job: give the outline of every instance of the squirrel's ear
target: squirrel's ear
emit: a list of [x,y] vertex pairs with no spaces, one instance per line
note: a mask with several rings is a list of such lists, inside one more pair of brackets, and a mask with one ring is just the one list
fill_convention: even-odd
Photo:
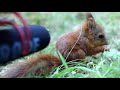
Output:
[[87,23],[89,28],[92,28],[96,26],[96,24],[94,18],[91,13],[86,13],[86,17]]

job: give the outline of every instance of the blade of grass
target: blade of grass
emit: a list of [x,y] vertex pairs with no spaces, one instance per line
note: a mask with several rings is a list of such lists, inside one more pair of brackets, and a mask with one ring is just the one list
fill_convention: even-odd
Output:
[[66,69],[68,69],[69,68],[66,61],[60,52],[57,50],[57,53],[59,57]]
[[69,73],[75,69],[72,67],[71,68],[65,69],[58,73],[54,76],[52,77],[59,78],[60,78],[68,73]]
[[[93,70],[89,69],[85,67],[70,67],[67,69],[65,69],[60,72],[56,74],[55,73],[53,77],[58,78],[59,78],[63,76],[68,73],[72,72],[73,70],[78,69],[92,73],[94,73],[99,74],[97,72]],[[100,75],[98,75],[98,76],[99,76]]]

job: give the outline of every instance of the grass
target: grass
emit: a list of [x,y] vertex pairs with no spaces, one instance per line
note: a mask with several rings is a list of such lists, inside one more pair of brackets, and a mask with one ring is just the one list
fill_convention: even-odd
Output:
[[[107,36],[108,41],[110,46],[110,51],[105,51],[104,53],[100,53],[95,56],[90,56],[78,62],[75,61],[65,62],[65,60],[59,52],[58,53],[63,63],[62,65],[56,68],[48,75],[43,78],[119,78],[120,76],[120,25],[120,20],[119,22],[120,17],[120,13],[118,12],[93,12],[93,14],[97,22],[104,27],[105,32]],[[44,25],[49,31],[51,35],[51,42],[48,47],[37,53],[51,53],[55,55],[57,55],[55,44],[56,40],[64,33],[72,31],[72,29],[75,25],[80,24],[81,24],[85,17],[84,18],[84,13],[80,12],[36,12],[34,15],[33,12],[24,12],[23,14],[26,18],[29,24],[37,24]],[[32,55],[25,57],[25,59],[30,57]],[[19,23],[20,25],[20,22]]]

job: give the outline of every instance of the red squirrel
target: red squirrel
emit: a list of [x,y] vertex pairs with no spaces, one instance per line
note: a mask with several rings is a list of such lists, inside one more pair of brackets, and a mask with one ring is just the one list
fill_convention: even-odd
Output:
[[[86,13],[86,19],[83,24],[74,31],[63,35],[58,39],[56,43],[56,47],[66,60],[69,61],[77,59],[82,59],[88,56],[94,55],[100,52],[103,52],[108,49],[104,46],[108,44],[107,43],[106,37],[102,27],[96,23],[95,19],[94,18],[91,13]],[[1,78],[18,78],[27,76],[30,72],[32,76],[38,76],[45,75],[47,73],[51,72],[53,69],[54,68],[62,64],[61,60],[56,56],[55,56],[48,54],[37,54],[30,59],[23,62],[20,62],[12,65],[8,67],[9,68],[2,73],[0,75]]]

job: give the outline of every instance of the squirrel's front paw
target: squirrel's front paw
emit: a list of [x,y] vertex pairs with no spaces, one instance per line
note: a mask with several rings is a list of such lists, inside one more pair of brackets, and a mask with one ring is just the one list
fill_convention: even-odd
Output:
[[108,45],[104,45],[103,48],[104,46],[104,51],[109,51],[110,50],[110,46]]

